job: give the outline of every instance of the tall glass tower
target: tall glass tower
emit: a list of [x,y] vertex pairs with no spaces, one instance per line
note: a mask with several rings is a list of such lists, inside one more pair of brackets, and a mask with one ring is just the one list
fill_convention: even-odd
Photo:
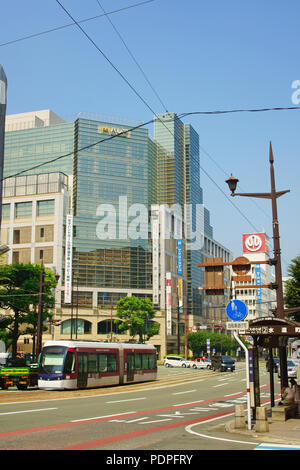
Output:
[[0,222],[1,224],[2,210],[2,186],[3,172],[4,150],[4,139],[5,125],[6,107],[7,85],[7,80],[6,75],[3,68],[0,63]]
[[201,294],[198,288],[201,284],[201,270],[197,265],[202,262],[202,249],[200,232],[204,232],[204,227],[197,226],[197,221],[203,212],[202,192],[200,185],[199,136],[191,125],[182,123],[175,113],[159,114],[154,120],[154,138],[158,148],[157,159],[157,203],[171,206],[177,203],[181,206],[185,221],[185,238],[190,241],[187,253],[187,312],[195,316],[202,316],[202,301]]

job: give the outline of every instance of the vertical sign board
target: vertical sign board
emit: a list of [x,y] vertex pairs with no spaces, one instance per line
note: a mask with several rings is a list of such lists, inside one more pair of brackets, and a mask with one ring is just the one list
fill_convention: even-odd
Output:
[[[260,264],[256,264],[256,283],[257,285],[261,285],[261,271]],[[256,300],[257,302],[261,302],[262,300],[262,290],[261,288],[257,288],[256,291]]]
[[182,239],[178,239],[177,242],[177,274],[183,274],[183,270],[182,255]]
[[2,210],[2,189],[3,173],[4,151],[4,145],[5,127],[6,107],[7,95],[7,80],[6,75],[3,68],[0,63],[0,222],[1,224]]
[[182,278],[178,278],[178,301],[179,313],[182,313],[183,309],[183,283]]
[[158,211],[153,211],[152,214],[152,251],[153,261],[152,266],[153,274],[152,272],[153,278],[153,304],[158,306],[159,302],[159,215]]
[[65,256],[65,286],[64,299],[64,303],[72,303],[72,267],[73,235],[73,215],[66,215],[66,233]]
[[172,300],[171,279],[171,273],[167,271],[166,276],[166,329],[167,335],[171,335],[172,333]]

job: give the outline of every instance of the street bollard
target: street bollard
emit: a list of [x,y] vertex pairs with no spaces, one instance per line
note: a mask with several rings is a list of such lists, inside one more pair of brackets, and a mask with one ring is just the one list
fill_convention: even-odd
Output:
[[269,432],[269,426],[267,414],[267,408],[265,407],[256,407],[256,419],[255,430],[258,432]]
[[235,428],[237,429],[241,429],[246,428],[245,413],[244,406],[242,405],[235,405]]

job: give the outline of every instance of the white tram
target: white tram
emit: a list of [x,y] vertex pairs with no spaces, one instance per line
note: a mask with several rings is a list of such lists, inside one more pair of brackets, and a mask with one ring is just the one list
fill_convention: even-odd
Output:
[[44,346],[39,361],[38,384],[39,389],[58,390],[69,389],[88,388],[155,380],[157,376],[157,351],[153,345],[126,343],[111,343],[88,341],[60,340],[62,341],[47,341]]

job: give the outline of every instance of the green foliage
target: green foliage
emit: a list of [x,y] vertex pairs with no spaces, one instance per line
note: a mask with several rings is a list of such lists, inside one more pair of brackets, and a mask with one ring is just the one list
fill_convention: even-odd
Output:
[[[298,256],[292,260],[288,268],[288,275],[292,278],[285,282],[285,293],[284,298],[285,306],[288,308],[300,307],[300,256]],[[290,315],[294,320],[300,322],[300,311]]]
[[215,333],[205,330],[202,331],[187,333],[188,348],[192,350],[194,357],[198,357],[206,354],[207,348],[207,339],[210,338],[210,352],[215,348],[216,353],[222,353],[223,354],[228,353],[229,355],[236,351],[238,344],[234,338],[232,338],[225,334],[219,333]]
[[[18,264],[6,265],[0,266],[0,308],[10,311],[6,319],[0,323],[0,339],[4,340],[7,348],[12,344],[12,352],[14,358],[16,354],[18,337],[23,333],[35,334],[37,325],[37,315],[39,300],[39,286],[41,271],[41,266],[29,263],[27,264]],[[54,275],[51,270],[45,268],[45,273],[44,282],[49,283],[44,288],[44,293],[43,298],[44,302],[43,315],[43,321],[50,319],[53,315],[52,310],[55,305],[55,299],[52,293],[52,289],[56,287],[57,282]]]
[[134,296],[121,298],[117,304],[117,316],[121,321],[115,320],[118,325],[119,331],[129,331],[131,336],[133,337],[137,335],[139,338],[139,342],[143,343],[151,337],[159,333],[159,323],[152,321],[156,312],[152,305],[152,302],[147,298],[138,298]]

